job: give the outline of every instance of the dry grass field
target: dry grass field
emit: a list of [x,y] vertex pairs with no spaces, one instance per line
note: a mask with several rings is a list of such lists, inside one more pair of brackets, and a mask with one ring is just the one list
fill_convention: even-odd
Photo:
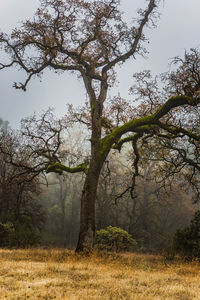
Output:
[[166,263],[162,257],[149,255],[129,254],[100,254],[94,253],[89,256],[77,255],[70,251],[64,250],[57,250],[29,249],[27,250],[0,250],[0,299],[17,299],[21,300],[26,299],[66,299],[73,300],[77,299],[86,300],[86,299],[103,300],[133,299],[158,300],[176,299],[185,300],[200,299],[200,265],[198,262],[186,263],[178,260],[171,263]]

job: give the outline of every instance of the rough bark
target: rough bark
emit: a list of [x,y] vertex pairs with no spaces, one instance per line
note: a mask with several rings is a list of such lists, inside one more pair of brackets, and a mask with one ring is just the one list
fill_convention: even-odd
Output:
[[82,251],[87,252],[91,250],[93,248],[95,236],[95,205],[96,197],[98,182],[100,171],[100,166],[95,166],[95,164],[91,163],[88,174],[85,181],[84,187],[82,192],[81,203],[80,227],[79,237],[77,246],[76,251],[78,252]]
[[102,167],[105,160],[99,155],[101,139],[101,128],[102,104],[102,100],[98,100],[91,96],[90,100],[91,104],[92,116],[92,123],[91,146],[91,158],[89,168],[86,177],[81,199],[80,229],[78,242],[76,250],[78,252],[82,251],[86,252],[90,251],[93,247],[95,238],[95,206],[97,190],[100,172]]

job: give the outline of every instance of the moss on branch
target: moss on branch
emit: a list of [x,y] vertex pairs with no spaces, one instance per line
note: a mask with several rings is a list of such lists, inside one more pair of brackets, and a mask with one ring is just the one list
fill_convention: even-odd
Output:
[[138,140],[139,138],[143,136],[143,133],[136,133],[135,135],[126,137],[126,138],[121,139],[118,143],[112,146],[112,149],[115,149],[120,151],[123,144],[127,142],[134,142]]
[[87,165],[83,163],[83,164],[78,165],[77,167],[71,168],[64,165],[60,163],[54,163],[52,164],[51,164],[47,167],[46,172],[47,173],[53,172],[61,174],[62,174],[64,170],[64,172],[73,173],[84,172],[86,175],[88,171]]
[[189,97],[187,96],[181,95],[179,96],[174,96],[168,99],[153,115],[152,113],[152,116],[155,121],[158,120],[167,114],[170,110],[179,106],[187,105],[194,106],[198,104],[196,100]]
[[140,132],[140,133],[151,130],[156,125],[158,125],[158,121],[170,111],[174,108],[178,107],[179,106],[187,105],[194,106],[200,103],[200,99],[194,99],[187,96],[182,95],[180,96],[174,96],[170,98],[154,113],[148,116],[142,117],[138,119],[134,119],[128,122],[123,125],[116,128],[109,134],[101,140],[101,148],[99,152],[99,158],[105,158],[113,146],[113,144],[118,144],[120,139],[122,135],[127,133],[130,132]]
[[190,137],[188,138],[192,138],[197,141],[200,141],[200,135],[198,135],[194,133],[183,128],[178,127],[169,125],[167,123],[163,123],[159,122],[158,125],[159,127],[172,134],[171,136],[174,137],[172,136],[180,134]]

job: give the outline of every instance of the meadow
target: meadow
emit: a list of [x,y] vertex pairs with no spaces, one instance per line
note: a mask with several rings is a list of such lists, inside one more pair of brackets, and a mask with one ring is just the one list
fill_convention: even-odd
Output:
[[200,263],[196,262],[185,262],[177,258],[172,262],[167,261],[161,256],[135,254],[97,253],[93,253],[88,256],[86,255],[76,254],[72,251],[60,249],[34,249],[14,250],[0,249],[0,299],[11,299],[15,300],[32,299],[40,299],[93,300],[119,300],[117,299],[138,300],[142,299],[149,300],[159,300],[176,299],[185,300],[200,299]]

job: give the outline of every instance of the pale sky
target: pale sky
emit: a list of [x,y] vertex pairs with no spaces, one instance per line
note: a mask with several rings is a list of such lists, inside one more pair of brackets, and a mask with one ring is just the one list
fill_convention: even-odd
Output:
[[[161,19],[159,20],[157,29],[146,29],[146,36],[149,38],[150,42],[146,47],[149,52],[148,59],[144,59],[140,57],[135,61],[129,61],[120,68],[118,77],[119,83],[110,93],[112,95],[120,93],[123,98],[130,98],[128,91],[132,83],[132,73],[148,69],[152,70],[153,74],[158,74],[167,71],[169,67],[170,58],[179,55],[183,55],[184,51],[194,47],[200,46],[200,36],[199,32],[200,24],[200,0],[166,0],[160,4]],[[54,107],[57,116],[65,115],[67,103],[74,103],[74,105],[83,105],[85,100],[85,92],[82,82],[77,80],[76,76],[71,75],[65,72],[62,76],[55,74],[51,71],[45,72],[41,83],[37,78],[30,83],[26,92],[12,88],[13,81],[19,81],[22,75],[15,69],[0,70],[0,118],[9,121],[11,126],[15,128],[19,128],[21,118],[32,115],[35,112],[39,114],[50,107]],[[0,31],[9,32],[14,27],[19,26],[21,20],[31,17],[35,9],[39,5],[39,0],[0,0]],[[127,18],[136,17],[135,11],[140,5],[144,6],[145,0],[121,0],[122,7],[126,14]],[[0,51],[0,61],[4,59],[4,54]]]

